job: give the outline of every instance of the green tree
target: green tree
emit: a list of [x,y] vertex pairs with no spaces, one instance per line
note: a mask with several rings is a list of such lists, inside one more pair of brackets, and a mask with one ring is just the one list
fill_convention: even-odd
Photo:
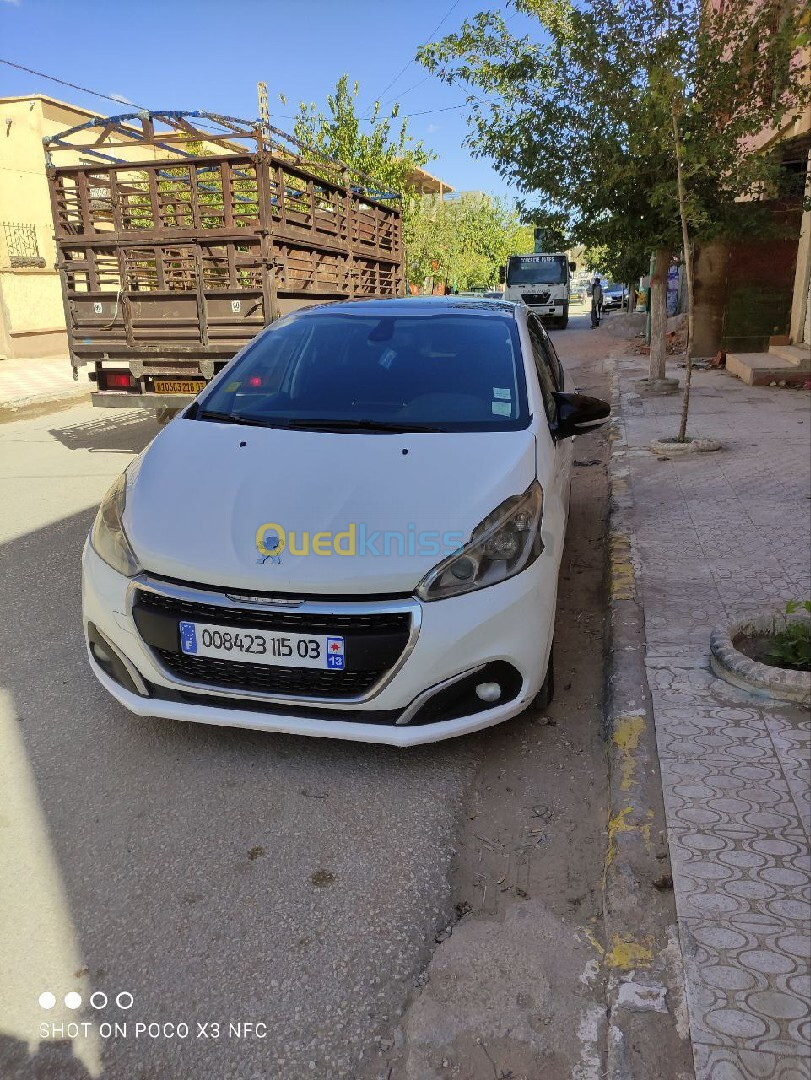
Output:
[[[766,227],[756,199],[774,188],[779,164],[773,155],[753,152],[753,143],[763,131],[785,128],[808,101],[809,86],[793,57],[800,37],[804,5],[798,0],[724,4],[720,11],[705,0],[509,0],[509,5],[537,21],[539,35],[513,36],[500,12],[484,12],[465,22],[459,31],[421,49],[417,58],[444,81],[468,85],[472,152],[491,157],[500,173],[529,195],[540,194],[545,205],[566,214],[574,240],[618,254],[625,243],[635,256],[648,249],[656,252],[652,289],[651,379],[665,376],[666,275],[673,252],[684,251],[687,278],[691,343],[693,302],[692,246],[695,237]],[[691,367],[690,343],[680,439],[685,435]]]
[[518,213],[501,200],[478,194],[467,194],[457,200],[447,201],[427,196],[420,201],[406,223],[405,233],[409,281],[421,288],[426,278],[432,278],[460,291],[490,286],[498,280],[499,270],[510,254],[532,250],[532,227],[521,223]]
[[348,75],[343,75],[328,98],[326,112],[314,104],[300,103],[292,134],[303,144],[312,149],[317,160],[309,164],[318,170],[318,159],[329,158],[343,163],[384,192],[397,192],[401,195],[408,280],[420,287],[429,275],[459,289],[486,286],[498,279],[498,269],[512,251],[532,249],[531,231],[521,225],[518,215],[499,200],[470,196],[450,202],[418,194],[413,173],[437,156],[409,135],[406,119],[398,123],[399,107],[395,104],[387,114],[376,101],[366,122],[357,115],[358,83],[350,85]]
[[299,103],[292,134],[302,143],[315,151],[318,158],[334,159],[348,166],[353,172],[369,179],[383,192],[395,192],[404,196],[404,214],[411,210],[411,177],[415,170],[424,167],[436,155],[408,133],[408,121],[404,118],[397,124],[400,108],[396,103],[388,112],[383,111],[380,102],[375,102],[367,119],[358,116],[357,105],[359,86],[356,81],[351,87],[346,73],[339,78],[334,92],[327,97],[327,113],[323,112],[315,103]]

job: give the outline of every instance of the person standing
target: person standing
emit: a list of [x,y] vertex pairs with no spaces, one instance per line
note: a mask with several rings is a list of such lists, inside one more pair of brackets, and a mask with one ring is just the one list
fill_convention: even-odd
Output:
[[601,282],[599,276],[595,274],[591,287],[591,325],[593,329],[599,326],[602,313],[603,297],[603,292]]

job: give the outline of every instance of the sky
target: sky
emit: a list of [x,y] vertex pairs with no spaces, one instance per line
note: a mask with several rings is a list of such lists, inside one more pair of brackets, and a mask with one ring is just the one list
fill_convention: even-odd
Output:
[[[439,156],[425,167],[457,190],[481,190],[510,198],[516,194],[484,159],[475,159],[463,142],[468,132],[464,88],[443,84],[412,59],[419,45],[458,29],[464,20],[482,10],[503,9],[512,30],[524,30],[529,22],[496,0],[411,0],[391,4],[373,0],[169,0],[0,0],[0,57],[105,94],[120,96],[152,109],[204,110],[246,118],[257,116],[257,81],[267,82],[272,124],[289,131],[298,101],[315,102],[326,110],[326,99],[342,73],[359,82],[361,109],[382,94],[384,102],[400,101],[402,114],[412,113],[408,131]],[[42,93],[108,114],[128,109],[0,64],[0,97]]]

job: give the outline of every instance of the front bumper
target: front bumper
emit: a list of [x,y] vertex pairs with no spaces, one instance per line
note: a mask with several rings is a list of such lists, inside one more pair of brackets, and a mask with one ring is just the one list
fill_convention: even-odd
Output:
[[[408,637],[397,658],[373,683],[351,697],[337,698],[317,694],[244,691],[233,687],[198,684],[168,669],[161,661],[161,653],[144,642],[133,617],[133,597],[142,587],[161,595],[182,594],[205,603],[217,597],[225,610],[234,606],[225,594],[202,587],[179,586],[146,577],[131,582],[106,565],[87,542],[83,556],[83,607],[86,638],[96,632],[112,648],[131,676],[122,680],[103,670],[88,643],[89,664],[100,682],[120,703],[137,715],[403,746],[436,741],[482,729],[517,715],[531,702],[543,682],[553,629],[558,565],[544,552],[528,570],[505,583],[463,596],[425,604],[415,599],[305,601],[296,610],[305,613],[332,612],[343,618],[356,613],[407,612],[411,620]],[[459,716],[459,702],[448,720],[428,702],[443,703],[479,673],[484,681],[493,670],[514,672],[508,699],[487,708],[478,700],[471,711]],[[250,610],[275,614],[291,609],[270,600]]]

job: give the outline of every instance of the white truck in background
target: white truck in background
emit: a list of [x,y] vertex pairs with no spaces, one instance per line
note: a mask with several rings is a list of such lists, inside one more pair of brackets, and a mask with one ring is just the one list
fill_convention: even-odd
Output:
[[566,253],[535,253],[509,256],[504,273],[505,285],[504,300],[522,302],[531,307],[543,320],[563,329],[568,323],[571,288],[571,275],[576,269],[576,263],[568,261]]

